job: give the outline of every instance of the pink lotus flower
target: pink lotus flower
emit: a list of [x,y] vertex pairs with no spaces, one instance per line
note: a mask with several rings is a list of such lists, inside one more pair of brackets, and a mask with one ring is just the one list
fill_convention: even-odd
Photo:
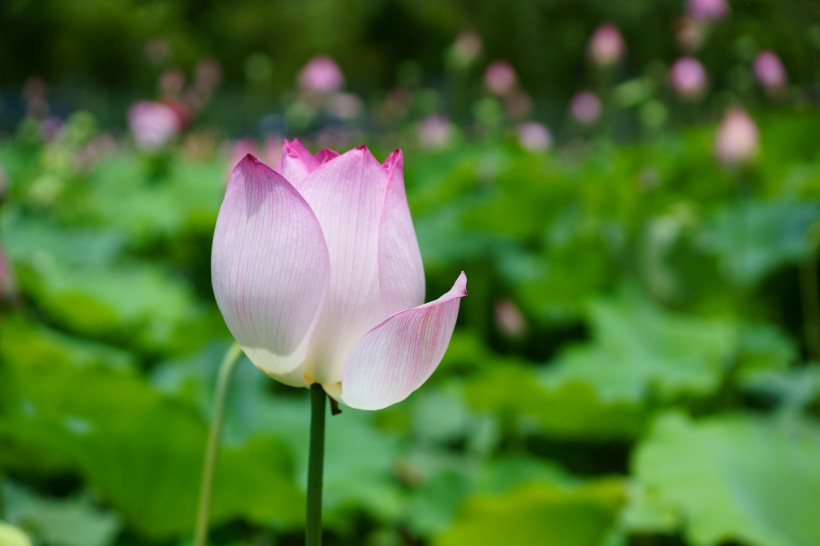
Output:
[[484,75],[485,86],[494,94],[501,96],[507,95],[515,89],[517,82],[517,76],[511,65],[505,61],[496,61],[487,68]]
[[760,84],[769,91],[775,91],[781,89],[785,86],[787,79],[786,71],[779,57],[773,51],[766,50],[759,53],[755,59],[753,65],[753,70],[756,77]]
[[743,108],[733,107],[728,110],[719,124],[715,139],[715,153],[720,162],[729,165],[737,165],[749,162],[755,157],[759,150],[759,132],[753,120]]
[[129,127],[139,147],[148,150],[153,150],[161,148],[169,142],[181,129],[181,121],[176,111],[171,107],[159,102],[142,101],[136,103],[129,109],[128,114]]
[[684,99],[695,100],[701,98],[704,94],[706,90],[708,82],[706,73],[702,65],[697,59],[690,57],[682,57],[675,62],[670,69],[669,75],[670,83],[678,96]]
[[725,0],[688,0],[687,5],[688,14],[694,19],[704,21],[712,21],[721,19],[728,15],[729,8]]
[[601,113],[602,108],[601,103],[597,96],[593,93],[589,91],[582,91],[573,96],[571,100],[570,108],[573,116],[576,120],[585,125],[590,124],[597,120]]
[[593,34],[588,45],[588,54],[594,63],[600,66],[610,66],[616,64],[624,56],[625,46],[622,37],[618,29],[614,25],[607,23],[599,26]]
[[313,58],[303,67],[298,76],[299,85],[306,91],[323,94],[338,91],[344,85],[344,76],[341,70],[333,59],[327,56],[322,55]]
[[292,386],[322,385],[329,394],[350,407],[372,410],[380,409],[403,400],[426,381],[441,361],[454,329],[461,297],[466,296],[466,276],[462,273],[451,290],[433,302],[424,304],[424,271],[406,198],[403,180],[403,156],[397,149],[381,165],[364,145],[342,154],[326,149],[312,156],[297,140],[284,144],[281,161],[276,172],[249,154],[233,169],[217,221],[212,251],[212,280],[217,303],[231,332],[253,363],[274,379]]

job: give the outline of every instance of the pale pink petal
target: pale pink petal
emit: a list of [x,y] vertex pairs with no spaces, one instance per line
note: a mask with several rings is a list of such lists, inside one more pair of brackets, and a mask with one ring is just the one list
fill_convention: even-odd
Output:
[[381,409],[405,399],[428,379],[440,362],[450,341],[455,326],[461,298],[466,296],[466,275],[462,272],[452,289],[438,300],[395,314],[365,334],[353,348],[345,364],[341,388],[341,401],[350,407],[369,410]]
[[324,148],[317,153],[315,157],[319,164],[324,163],[340,156],[339,152],[328,148]]
[[282,153],[276,170],[280,173],[293,185],[298,188],[305,177],[319,165],[319,161],[305,148],[297,138],[291,141],[285,140],[282,147]]
[[304,377],[297,371],[306,356],[312,332],[325,302],[330,273],[329,256],[319,222],[307,203],[286,179],[248,154],[232,172],[216,224],[212,253],[212,281],[217,303],[230,331],[253,363],[270,375],[293,385],[305,385]]
[[381,166],[366,147],[358,147],[319,166],[303,181],[300,191],[315,213],[322,227],[330,256],[331,274],[326,308],[321,318],[306,366],[306,372],[318,383],[334,383],[340,380],[345,356],[362,334],[390,315],[384,311],[379,279],[379,229],[387,182],[387,177]]
[[387,175],[388,180],[381,220],[379,240],[379,271],[384,309],[387,315],[417,306],[424,302],[425,282],[422,260],[406,197],[403,174],[403,153],[396,149],[384,162],[383,167]]

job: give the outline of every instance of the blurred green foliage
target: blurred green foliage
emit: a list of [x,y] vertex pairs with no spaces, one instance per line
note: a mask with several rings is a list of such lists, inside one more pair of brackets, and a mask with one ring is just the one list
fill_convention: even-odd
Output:
[[[348,410],[329,420],[325,485],[329,544],[397,545],[536,544],[568,546],[655,544],[804,546],[820,542],[814,511],[820,500],[820,364],[811,361],[802,318],[808,296],[797,288],[800,272],[816,263],[820,234],[820,154],[812,142],[820,119],[815,111],[781,112],[760,117],[763,155],[747,168],[721,168],[711,156],[712,132],[705,126],[627,146],[597,139],[549,152],[529,153],[501,132],[434,151],[405,142],[408,195],[428,275],[428,294],[441,293],[461,268],[470,276],[469,292],[449,352],[429,383],[405,402],[377,413]],[[16,288],[4,301],[0,321],[0,450],[3,516],[43,545],[186,544],[191,534],[216,367],[230,340],[210,291],[209,258],[212,232],[229,165],[223,154],[193,155],[181,147],[140,154],[125,144],[89,160],[82,152],[99,137],[92,118],[80,112],[69,119],[55,140],[43,142],[30,120],[0,150],[8,179],[0,223],[0,244],[12,266]],[[308,420],[307,393],[275,384],[244,360],[231,387],[225,435],[219,457],[212,515],[214,545],[301,544]],[[520,310],[522,328],[511,328],[497,305],[506,300]],[[6,523],[1,525],[0,544],[25,544]]]

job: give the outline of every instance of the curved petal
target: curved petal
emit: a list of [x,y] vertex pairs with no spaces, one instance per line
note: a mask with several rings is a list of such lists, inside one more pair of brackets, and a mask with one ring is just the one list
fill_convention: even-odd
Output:
[[350,407],[369,410],[381,409],[405,399],[428,379],[440,362],[446,350],[456,323],[460,299],[466,296],[466,275],[462,272],[452,289],[438,300],[395,314],[365,334],[354,347],[346,362],[342,380],[341,401]]
[[211,260],[213,289],[220,310],[230,331],[253,363],[270,375],[290,384],[304,385],[302,374],[293,373],[302,363],[307,353],[310,337],[325,302],[330,272],[329,257],[319,222],[306,202],[286,179],[248,154],[232,172],[216,224]]
[[345,357],[362,334],[388,316],[382,305],[378,264],[379,226],[387,179],[382,167],[367,149],[362,146],[320,165],[303,182],[300,191],[315,213],[322,227],[330,256],[331,272],[327,303],[319,324],[306,365],[306,373],[319,384],[331,383],[340,381]]
[[400,150],[395,150],[385,161],[383,166],[388,179],[380,226],[379,245],[379,271],[384,309],[387,315],[420,305],[424,302],[425,282],[422,260],[406,197],[403,174],[403,156]]
[[341,155],[336,151],[328,148],[324,148],[318,152],[315,156],[316,160],[320,164],[324,163]]
[[291,184],[298,188],[301,183],[309,173],[315,169],[320,163],[301,143],[297,138],[291,141],[285,140],[282,146],[282,151],[278,165],[276,170],[284,176]]

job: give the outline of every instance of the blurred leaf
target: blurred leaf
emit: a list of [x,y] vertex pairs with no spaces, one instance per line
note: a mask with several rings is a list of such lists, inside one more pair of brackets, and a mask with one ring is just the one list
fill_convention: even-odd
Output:
[[0,546],[31,546],[31,543],[23,531],[9,524],[0,521]]
[[114,257],[119,244],[118,238],[87,231],[24,222],[12,224],[5,238],[10,242],[9,253],[18,273],[22,290],[33,297],[42,308],[57,321],[82,334],[119,339],[153,351],[160,347],[183,348],[189,346],[192,334],[203,328],[205,333],[211,331],[210,319],[195,300],[189,286],[158,266]]
[[686,522],[686,534],[695,545],[711,545],[733,540],[771,546],[799,546],[820,543],[820,528],[816,524],[816,508],[820,503],[820,429],[815,424],[789,420],[779,422],[738,415],[722,416],[695,422],[679,414],[667,414],[660,418],[635,454],[633,467],[641,486],[659,497],[665,503],[682,512]]
[[571,382],[583,382],[594,387],[603,400],[612,402],[625,401],[639,402],[653,396],[666,400],[687,395],[708,395],[717,389],[734,350],[736,341],[735,328],[728,320],[680,315],[653,306],[637,298],[622,296],[615,300],[600,300],[589,305],[589,313],[594,338],[590,343],[568,349],[557,360],[554,368],[547,369],[543,375],[546,385],[556,387]]
[[818,245],[817,231],[820,227],[820,203],[780,201],[769,202],[744,200],[736,204],[723,207],[716,212],[712,220],[707,243],[720,258],[724,268],[731,277],[741,284],[754,284],[776,268],[799,261],[809,255]]
[[112,544],[121,526],[116,516],[110,513],[101,511],[86,497],[78,497],[67,499],[50,499],[39,496],[21,487],[7,483],[3,489],[6,499],[8,519],[20,527],[28,530],[33,536],[49,545],[58,546],[106,546]]
[[639,430],[643,420],[642,411],[634,400],[609,400],[600,395],[595,383],[581,378],[562,380],[560,384],[550,385],[542,381],[537,370],[507,363],[467,381],[465,387],[466,397],[471,406],[477,410],[489,412],[515,422],[534,423],[550,434],[573,437],[615,437],[632,436]]
[[546,484],[525,486],[499,496],[477,496],[468,500],[460,515],[451,528],[435,537],[433,543],[437,546],[454,546],[478,544],[537,544],[545,546],[598,546],[606,539],[624,502],[624,489],[620,481],[612,479],[593,482],[579,486],[567,487]]
[[[11,379],[15,387],[11,411],[0,417],[0,437],[17,451],[37,451],[59,455],[71,463],[103,498],[117,508],[128,525],[149,536],[162,537],[189,532],[193,523],[206,435],[206,425],[194,411],[162,396],[147,384],[132,375],[106,367],[80,367],[66,362],[18,360],[13,352],[2,356],[9,362]],[[234,518],[245,518],[263,524],[292,525],[301,520],[301,495],[294,484],[290,453],[282,443],[270,437],[255,437],[240,446],[223,448],[216,476],[212,516],[214,524]],[[77,391],[89,394],[77,397]]]

